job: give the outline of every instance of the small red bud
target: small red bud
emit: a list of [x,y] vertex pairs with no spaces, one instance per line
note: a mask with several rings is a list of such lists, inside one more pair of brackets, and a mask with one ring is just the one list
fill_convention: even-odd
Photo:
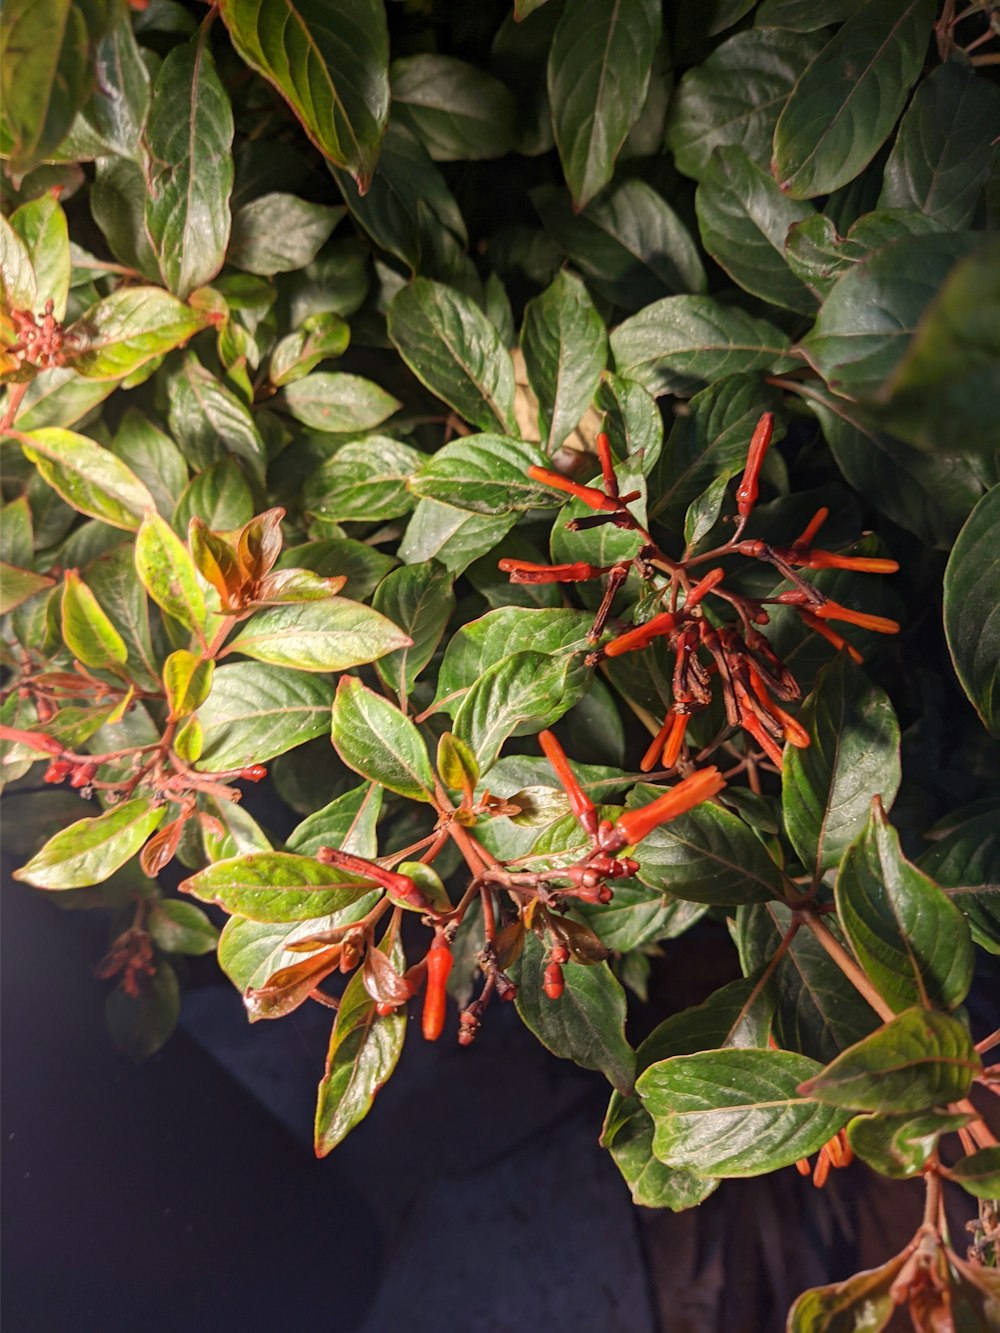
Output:
[[561,964],[551,961],[544,970],[543,991],[550,1000],[556,1001],[562,996],[565,986],[563,971]]
[[569,950],[565,944],[560,942],[553,945],[550,952],[550,961],[559,964],[564,964],[568,962],[570,957]]
[[242,779],[254,782],[258,782],[265,778],[267,774],[267,770],[265,766],[261,764],[251,764],[239,770],[238,777]]
[[86,787],[92,782],[96,774],[98,767],[97,763],[85,763],[76,767],[70,779],[70,786],[75,789]]
[[53,784],[58,784],[64,781],[73,769],[73,765],[67,761],[59,759],[54,759],[49,765],[44,775],[43,779],[46,783]]

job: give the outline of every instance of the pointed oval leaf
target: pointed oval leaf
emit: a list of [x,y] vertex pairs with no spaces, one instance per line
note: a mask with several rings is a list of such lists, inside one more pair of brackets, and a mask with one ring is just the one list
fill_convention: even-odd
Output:
[[373,891],[376,885],[335,867],[324,865],[310,857],[281,852],[259,852],[219,861],[185,880],[179,887],[201,901],[216,904],[228,912],[261,922],[286,922],[307,920],[326,915],[348,906]]
[[488,515],[500,515],[516,510],[559,506],[563,498],[558,492],[528,477],[527,470],[530,466],[543,466],[547,460],[536,445],[499,435],[474,435],[456,439],[438,451],[410,479],[409,488],[419,496],[439,501],[460,509]]
[[944,578],[944,627],[953,664],[961,685],[991,735],[1000,738],[1000,556],[997,551],[996,535],[1000,521],[1000,486],[994,486],[979,502],[960,532],[950,555]]
[[58,890],[85,887],[103,882],[133,856],[166,816],[167,806],[156,806],[150,797],[138,797],[111,808],[100,816],[79,820],[54,835],[28,863],[14,873],[14,878],[39,888]]
[[285,385],[276,405],[283,408],[296,420],[313,429],[326,432],[361,432],[374,429],[401,407],[399,401],[373,382],[360,376],[337,372],[316,371]]
[[45,481],[72,507],[113,527],[133,531],[139,528],[143,514],[154,507],[152,494],[130,469],[109,450],[86,437],[65,429],[51,427],[27,432],[20,437],[25,454],[34,464]]
[[205,311],[196,311],[162,289],[153,287],[126,287],[117,290],[85,311],[67,332],[67,338],[76,340],[66,360],[79,375],[96,380],[120,379],[167,352],[186,343],[192,336],[212,321]]
[[975,1118],[972,1113],[952,1113],[930,1111],[915,1115],[871,1114],[857,1117],[847,1126],[848,1141],[854,1152],[877,1171],[891,1178],[908,1178],[922,1172],[936,1152],[940,1137],[963,1127]]
[[810,1289],[798,1297],[788,1314],[787,1333],[858,1333],[862,1329],[867,1333],[881,1333],[899,1309],[891,1290],[909,1256],[905,1250],[878,1268],[859,1272],[842,1282]]
[[86,666],[96,669],[114,669],[125,664],[128,658],[127,646],[91,591],[74,570],[67,570],[65,577],[61,605],[62,629],[64,642],[76,658]]
[[502,83],[484,70],[448,55],[427,52],[396,59],[390,67],[393,116],[413,128],[434,161],[485,160],[503,156],[515,147],[518,107],[512,95]]
[[187,650],[181,649],[170,654],[163,667],[163,681],[172,720],[182,718],[198,709],[206,700],[211,690],[215,662]]
[[153,511],[146,515],[136,539],[135,566],[140,580],[152,599],[168,614],[199,634],[203,632],[207,617],[205,601],[194,563],[187,549],[166,521]]
[[226,652],[235,651],[263,662],[310,671],[339,671],[373,661],[385,654],[410,645],[410,638],[385,617],[368,606],[339,597],[284,605],[256,612],[227,646]]
[[222,0],[219,12],[242,59],[277,88],[295,112],[312,141],[331,162],[350,171],[364,192],[373,172],[389,111],[388,40],[385,9],[379,0],[283,0]]
[[607,357],[607,338],[603,322],[581,280],[562,270],[549,287],[526,306],[521,341],[529,382],[539,402],[539,423],[547,439],[548,453],[553,453],[576,427],[595,394]]
[[344,445],[309,476],[303,491],[303,503],[309,512],[329,521],[338,522],[354,521],[379,522],[408,513],[415,503],[405,484],[425,460],[425,456],[409,446],[385,436],[373,436]]
[[381,679],[404,703],[420,674],[432,659],[456,604],[451,573],[434,560],[419,564],[404,566],[389,573],[378,586],[372,600],[373,607],[397,625],[412,640],[409,644],[379,658],[376,668]]
[[415,724],[389,701],[363,685],[359,680],[345,676],[340,680],[332,712],[332,741],[344,764],[368,778],[412,800],[433,801],[434,780],[426,745]]
[[314,675],[260,663],[243,662],[218,668],[214,675],[211,700],[198,719],[205,733],[198,767],[205,771],[221,771],[266,761],[326,732],[333,692],[329,681]]
[[[343,206],[332,207],[312,203],[288,193],[270,192],[245,203],[234,213],[231,240],[226,261],[247,272],[268,277],[278,273],[296,271],[310,265],[346,211]],[[346,327],[338,322],[338,328],[346,332]]]

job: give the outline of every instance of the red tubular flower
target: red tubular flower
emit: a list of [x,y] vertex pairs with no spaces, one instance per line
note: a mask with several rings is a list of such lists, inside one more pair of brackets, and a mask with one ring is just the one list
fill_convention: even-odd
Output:
[[750,707],[742,709],[739,724],[760,746],[776,766],[781,769],[783,761],[782,751],[774,739],[769,734]]
[[430,904],[422,891],[410,877],[390,870],[364,858],[335,848],[322,846],[317,849],[316,858],[322,863],[352,872],[383,887],[394,897],[410,903],[421,911],[429,908]]
[[426,988],[422,1018],[422,1034],[426,1040],[433,1041],[439,1038],[443,1030],[445,1017],[447,993],[446,986],[453,962],[451,949],[443,940],[436,938],[426,957]]
[[671,769],[676,763],[684,741],[689,715],[672,709],[668,714],[663,726],[647,750],[640,763],[640,771],[649,772],[655,767],[662,754],[662,767]]
[[819,549],[804,548],[796,545],[788,549],[776,548],[776,554],[785,560],[789,565],[814,569],[835,568],[867,573],[890,574],[897,572],[899,568],[898,562],[893,559],[844,555]]
[[551,731],[545,730],[538,734],[539,743],[567,796],[573,813],[588,835],[595,836],[598,826],[598,815],[595,807],[580,785],[572,771],[567,758],[559,742]]
[[807,748],[811,743],[810,736],[796,719],[776,703],[767,692],[766,686],[752,663],[747,663],[750,681],[757,698],[781,726],[786,740],[796,748]]
[[619,494],[617,477],[614,468],[614,461],[611,451],[610,442],[607,433],[602,432],[597,435],[595,443],[598,456],[600,461],[605,489],[608,496],[617,499]]
[[801,534],[792,544],[793,548],[798,549],[810,547],[817,534],[829,516],[829,509],[825,506],[818,509]]
[[536,466],[529,466],[528,475],[531,479],[576,498],[593,510],[615,513],[621,508],[621,504],[617,498],[612,499],[596,488],[580,484],[554,471]]
[[863,661],[862,654],[850,643],[805,607],[799,607],[799,614],[803,621],[807,625],[833,645],[838,650],[845,650],[856,664],[861,665]]
[[644,807],[624,812],[602,842],[603,850],[613,853],[623,847],[637,844],[659,825],[683,814],[702,802],[718,794],[727,784],[716,766],[710,766],[685,778],[671,789]]
[[766,452],[773,434],[774,414],[766,411],[759,419],[749,446],[745,470],[740,484],[736,492],[737,507],[740,517],[745,519],[751,514],[757,499],[759,476]]
[[822,606],[815,608],[815,615],[822,620],[834,619],[850,623],[877,633],[894,634],[899,632],[900,627],[899,623],[889,618],[862,612],[843,606],[833,600],[827,600]]
[[721,583],[725,577],[724,568],[718,567],[708,573],[687,593],[684,605],[686,610],[691,610],[713,589]]
[[498,562],[499,571],[509,574],[510,582],[515,584],[574,583],[598,578],[609,572],[614,566],[598,567],[582,562],[554,565],[546,565],[511,559],[503,559]]
[[603,656],[614,657],[647,647],[655,638],[673,633],[681,618],[672,612],[663,612],[643,624],[632,629],[603,646]]

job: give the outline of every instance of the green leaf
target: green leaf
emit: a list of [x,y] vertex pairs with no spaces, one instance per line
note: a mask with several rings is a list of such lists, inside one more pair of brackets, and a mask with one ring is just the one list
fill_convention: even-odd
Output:
[[[939,282],[939,289],[931,292],[931,303],[918,311],[914,335],[900,362],[892,367],[892,378],[882,394],[887,399],[883,417],[888,427],[914,445],[935,454],[942,448],[964,456],[990,456],[1000,445],[1000,420],[992,409],[1000,390],[1000,239],[991,236],[972,254],[959,260],[945,277],[946,237],[940,237],[943,253],[929,266]],[[962,252],[964,236],[954,237],[954,250]],[[847,367],[853,382],[856,368]]]
[[735,145],[716,149],[696,191],[696,209],[702,241],[709,254],[743,289],[773,304],[810,315],[816,311],[816,298],[789,267],[785,253],[786,236],[792,226],[814,216],[813,206],[793,200],[783,193],[771,175],[753,161],[741,147]]
[[156,1053],[173,1032],[180,1012],[180,991],[175,971],[166,960],[157,959],[155,974],[144,979],[140,993],[136,996],[129,995],[119,986],[109,993],[105,1005],[105,1019],[114,1044],[119,1051],[137,1063]]
[[85,104],[91,90],[90,47],[108,26],[115,7],[101,0],[86,5],[65,0],[13,0],[5,6],[3,38],[0,48],[0,71],[6,144],[5,153],[16,176],[23,176],[56,149],[70,128],[77,111]]
[[866,826],[844,854],[837,877],[836,902],[840,923],[859,962],[879,992],[896,1013],[919,1004],[953,1010],[965,998],[971,985],[974,962],[972,941],[961,913],[936,884],[902,856],[897,836],[876,799]]
[[313,570],[322,577],[347,578],[342,590],[345,596],[358,600],[365,600],[395,564],[393,558],[364,543],[348,539],[335,538],[310,543],[304,546],[290,549],[283,554],[277,566],[279,571],[298,569]]
[[[244,402],[222,384],[201,364],[194,352],[189,352],[180,369],[170,376],[168,386],[170,432],[193,467],[200,471],[218,463],[232,464],[231,454],[244,459],[255,477],[262,479],[266,463],[266,448],[253,416]],[[224,472],[228,485],[233,484]],[[200,484],[197,477],[192,485]],[[202,513],[207,522],[210,516]]]
[[788,1314],[787,1333],[862,1333],[881,1333],[899,1309],[891,1290],[908,1258],[906,1249],[876,1269],[862,1271],[841,1282],[808,1290],[798,1297]]
[[234,176],[232,149],[234,128],[232,107],[211,53],[207,23],[194,39],[169,51],[156,76],[145,134],[150,163],[144,221],[166,286],[180,297],[211,281],[222,268],[229,240],[231,221],[229,202]]
[[286,384],[276,405],[288,411],[294,419],[313,429],[330,432],[359,432],[373,429],[391,416],[401,405],[398,400],[370,380],[355,375],[333,372],[314,372],[301,379]]
[[993,1200],[1000,1198],[1000,1147],[994,1146],[981,1149],[964,1158],[951,1168],[949,1178],[955,1180],[969,1193],[979,1198]]
[[693,550],[713,529],[719,518],[727,491],[728,483],[732,474],[728,469],[707,486],[704,491],[689,504],[684,517],[684,536],[685,546]]
[[[842,1050],[873,1031],[881,1021],[864,999],[851,987],[844,987],[843,974],[810,930],[799,929],[776,970],[778,1001],[776,1035],[784,1047],[798,1050],[824,1063],[834,1058]],[[773,902],[739,909],[737,916],[737,942],[743,971],[750,975],[768,964],[791,924],[791,911],[781,903]]]
[[917,1007],[903,1013],[844,1052],[821,1072],[801,1083],[802,1094],[832,1105],[862,1110],[895,1112],[919,1111],[965,1098],[982,1067],[967,1029],[957,1018]]
[[50,299],[53,303],[53,316],[61,322],[65,317],[71,270],[70,249],[66,216],[54,193],[49,193],[23,204],[11,214],[10,225],[25,245],[37,282],[37,304],[42,307]]
[[111,808],[99,816],[80,820],[57,832],[28,863],[14,872],[14,878],[38,888],[57,890],[78,888],[101,883],[128,861],[163,820],[168,808],[146,797],[138,797]]
[[324,865],[310,857],[281,852],[260,852],[219,861],[183,881],[179,888],[206,903],[214,903],[231,913],[262,922],[286,922],[308,920],[340,910],[373,891],[374,884],[332,866]]
[[346,351],[350,337],[349,327],[341,317],[331,312],[320,312],[305,319],[301,327],[278,342],[272,352],[269,367],[269,379],[276,388],[306,376],[324,359],[339,357]]
[[67,337],[76,339],[80,350],[70,352],[66,362],[80,375],[95,380],[117,380],[184,343],[210,322],[207,313],[193,309],[161,289],[153,287],[123,287],[104,298],[85,312],[67,332]]
[[416,506],[399,547],[399,557],[409,564],[435,559],[456,576],[465,570],[469,564],[493,549],[514,525],[518,514],[483,515],[428,499],[421,499]]
[[446,787],[453,791],[473,793],[480,780],[480,770],[475,758],[468,746],[450,732],[444,732],[439,741],[435,767]]
[[113,527],[133,531],[139,528],[143,514],[153,507],[153,498],[143,483],[112,452],[86,437],[67,430],[53,427],[26,432],[20,438],[25,453],[46,482],[72,507]]
[[[778,897],[784,892],[781,873],[756,835],[744,821],[721,806],[705,802],[692,811],[658,827],[643,840],[635,859],[640,861],[639,878],[650,887],[687,901],[733,906]],[[647,804],[663,790],[643,784],[632,791],[625,803],[630,810]]]
[[952,899],[966,917],[975,942],[992,953],[1000,953],[1000,842],[995,835],[999,811],[994,803],[990,803],[982,812],[963,819],[919,859],[919,866],[940,884],[954,890]]
[[385,11],[379,0],[302,0],[293,6],[288,0],[221,0],[220,13],[241,58],[277,88],[287,100],[313,143],[332,162],[353,174],[362,193],[370,182],[389,111],[388,40]]
[[514,652],[491,665],[469,689],[454,716],[454,734],[470,746],[484,774],[499,757],[504,742],[512,735],[530,735],[552,725],[585,694],[590,682],[590,673],[581,669],[571,657],[556,658],[537,651]]
[[147,917],[147,928],[155,944],[165,952],[196,956],[215,952],[219,938],[219,932],[202,910],[193,904],[166,898],[155,903]]
[[865,214],[852,223],[845,236],[840,236],[832,217],[817,213],[790,228],[785,239],[784,254],[792,272],[823,299],[830,294],[838,278],[869,256],[873,251],[904,237],[939,232],[939,227],[918,212],[888,208]]
[[581,213],[575,213],[564,191],[555,186],[539,186],[529,194],[550,237],[583,275],[595,293],[628,310],[636,310],[664,296],[687,292],[702,293],[708,285],[697,245],[679,215],[647,182],[630,178],[599,195]]
[[388,310],[388,334],[405,362],[424,385],[466,419],[486,431],[497,430],[509,435],[514,421],[514,373],[511,358],[492,323],[472,300],[453,288],[418,277],[397,292]]
[[548,92],[554,135],[566,179],[577,208],[582,208],[611,180],[617,155],[644,106],[654,54],[663,22],[657,0],[581,0],[562,14],[556,27],[548,59]]
[[855,1153],[874,1169],[891,1178],[908,1178],[922,1172],[936,1151],[940,1137],[968,1124],[974,1117],[968,1113],[947,1113],[931,1111],[916,1115],[875,1114],[856,1117],[847,1127],[847,1139]]
[[170,653],[164,665],[163,678],[171,719],[183,718],[198,709],[210,694],[215,663],[212,659],[207,659],[183,649]]
[[227,262],[246,272],[269,277],[277,273],[294,272],[311,264],[346,211],[343,207],[331,207],[312,203],[288,193],[272,192],[256,198],[238,208],[234,213]]
[[774,173],[783,190],[798,199],[828,194],[852,180],[871,160],[894,126],[923,62],[935,12],[935,0],[871,0],[849,18],[799,78],[779,118],[774,135]]
[[362,604],[338,597],[332,597],[323,601],[294,603],[256,612],[226,647],[226,652],[235,651],[263,662],[310,671],[339,671],[373,661],[387,653],[410,645],[410,638],[378,612]]
[[344,675],[339,682],[332,713],[332,741],[343,762],[363,776],[413,800],[433,801],[434,780],[426,745],[415,724],[389,701],[363,685],[359,680]]
[[1000,516],[1000,486],[994,486],[979,502],[959,534],[949,558],[944,580],[944,627],[955,671],[964,690],[990,734],[1000,739],[1000,562],[995,539]]
[[0,284],[6,308],[34,311],[38,297],[36,276],[27,246],[4,215],[0,217]]
[[873,795],[881,796],[884,807],[890,808],[900,785],[899,727],[888,696],[853,665],[845,653],[840,653],[821,673],[815,689],[804,701],[797,717],[812,741],[805,750],[787,746],[782,774],[783,814],[787,834],[804,866],[820,872],[838,864],[847,847],[866,825]]
[[29,599],[42,590],[53,586],[54,580],[48,576],[0,562],[0,615],[4,615]]
[[639,382],[656,397],[669,392],[688,396],[703,383],[711,383],[728,376],[763,371],[774,373],[792,368],[796,362],[789,354],[789,340],[777,327],[734,306],[726,306],[711,296],[668,296],[627,319],[612,332],[610,342],[618,373]]
[[168,518],[173,514],[178,498],[188,483],[188,468],[183,456],[173,441],[156,427],[152,421],[136,408],[130,408],[123,415],[111,444],[112,450],[149,489],[154,498],[158,512]]
[[875,252],[846,272],[835,285],[821,309],[815,325],[799,346],[833,391],[855,397],[878,396],[903,359],[925,311],[938,294],[948,272],[970,247],[970,237],[960,234],[936,233],[903,237]]
[[565,989],[559,1000],[551,1000],[543,993],[542,984],[547,951],[536,935],[528,934],[521,957],[516,1004],[521,1019],[547,1049],[560,1058],[570,1059],[582,1067],[601,1071],[617,1090],[627,1095],[631,1091],[635,1067],[635,1057],[624,1036],[626,1001],[624,991],[605,962],[586,967],[570,962],[564,969]]
[[126,664],[128,659],[127,647],[91,590],[73,569],[66,571],[61,602],[62,637],[73,656],[86,666],[99,670],[113,670]]
[[159,656],[154,646],[150,628],[149,605],[144,589],[136,576],[133,547],[122,546],[94,561],[87,569],[88,585],[117,632],[126,644],[129,676],[141,688],[157,691],[160,687],[160,671]]
[[[695,395],[690,401],[688,413],[676,417],[651,479],[651,489],[655,498],[650,508],[650,517],[673,534],[680,535],[690,505],[719,477],[741,471],[746,461],[748,444],[761,413],[777,405],[770,391],[751,376],[730,376]],[[780,416],[775,422],[773,441],[780,442],[785,431]]]
[[594,404],[605,416],[604,427],[609,436],[613,454],[618,457],[631,459],[639,464],[644,474],[648,474],[654,467],[660,454],[663,440],[663,423],[655,401],[643,387],[630,380],[605,371]]
[[295,828],[286,841],[286,851],[313,856],[321,845],[328,845],[368,858],[377,856],[377,840],[376,827],[382,804],[383,788],[376,783],[363,783],[358,787],[341,795],[325,806],[311,814]]
[[410,489],[419,496],[447,503],[451,506],[482,514],[497,515],[513,511],[557,506],[562,500],[560,494],[527,476],[529,466],[543,466],[547,460],[536,445],[503,436],[483,434],[457,438],[442,448],[422,465],[409,482]]
[[348,443],[320,465],[308,478],[302,496],[303,504],[309,512],[330,521],[376,522],[398,517],[410,511],[415,504],[406,483],[426,459],[417,450],[388,437],[372,436],[362,440]]
[[700,1176],[741,1177],[760,1175],[789,1165],[819,1148],[847,1122],[847,1113],[812,1101],[798,1089],[820,1066],[795,1052],[748,1048],[730,1048],[668,1058],[649,1067],[637,1081],[637,1090],[656,1125],[653,1150],[667,1166],[688,1170]]
[[142,135],[149,108],[151,79],[134,33],[128,12],[123,11],[114,27],[96,44],[94,56],[96,65],[103,71],[103,79],[97,84],[83,113],[83,120],[94,130],[108,150],[125,158],[131,158],[140,163],[143,159]]
[[205,600],[193,561],[185,545],[181,542],[167,522],[154,512],[149,512],[143,522],[136,539],[135,554],[136,569],[140,580],[152,599],[168,614],[199,634],[203,633],[207,618]]
[[427,52],[403,57],[394,61],[389,68],[394,119],[400,120],[416,134],[434,161],[485,160],[503,156],[514,149],[517,108],[515,98],[501,82],[483,70],[451,56]]
[[204,747],[198,766],[205,771],[220,771],[266,761],[326,732],[333,689],[327,680],[306,673],[262,664],[242,663],[218,667],[214,676],[211,700],[199,720],[204,729]]
[[967,62],[956,58],[938,66],[920,83],[904,115],[885,168],[878,207],[918,209],[947,230],[969,226],[989,171],[990,145],[1000,131],[1000,93]]
[[421,564],[404,566],[389,573],[376,590],[372,603],[374,608],[398,626],[411,640],[410,644],[380,657],[376,667],[381,681],[396,693],[403,706],[417,679],[432,658],[456,605],[452,575],[433,560]]
[[700,180],[717,146],[740,145],[761,168],[770,166],[774,125],[791,91],[810,62],[823,47],[823,37],[800,35],[777,26],[739,32],[726,40],[682,77],[667,112],[666,143],[680,172]]
[[553,453],[576,427],[595,394],[607,357],[607,338],[602,320],[581,281],[566,271],[561,271],[551,285],[525,307],[521,341],[529,382],[539,402],[539,424],[547,442],[548,452]]
[[[314,1139],[316,1156],[325,1157],[367,1115],[377,1094],[393,1072],[402,1048],[407,1026],[405,1009],[400,1009],[382,1017],[376,1014],[376,1004],[365,988],[360,968],[349,982],[344,992],[332,1030],[324,1075],[319,1087],[315,1121]],[[398,971],[405,966],[401,948],[397,943],[391,960]]]

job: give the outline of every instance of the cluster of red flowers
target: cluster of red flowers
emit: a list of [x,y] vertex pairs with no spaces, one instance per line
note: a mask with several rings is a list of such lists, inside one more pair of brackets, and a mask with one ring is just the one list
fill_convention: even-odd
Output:
[[[758,627],[770,621],[764,602],[793,607],[806,625],[860,662],[860,653],[827,623],[841,621],[880,633],[896,633],[897,622],[844,607],[801,577],[799,570],[841,569],[869,573],[893,573],[899,568],[894,560],[838,554],[812,545],[829,512],[821,507],[801,534],[787,547],[773,546],[759,539],[739,540],[758,498],[760,473],[773,431],[773,413],[762,414],[750,442],[746,466],[736,492],[737,519],[734,539],[707,554],[676,562],[666,557],[627,507],[639,494],[620,495],[608,436],[602,432],[595,441],[602,472],[602,487],[583,485],[546,468],[530,467],[528,476],[584,503],[594,514],[571,521],[568,526],[576,530],[608,523],[637,532],[642,545],[632,559],[604,567],[581,562],[549,566],[507,559],[498,563],[513,583],[575,583],[607,576],[607,588],[589,635],[596,644],[603,632],[617,591],[632,569],[647,582],[668,574],[660,596],[668,608],[595,648],[587,660],[592,665],[663,641],[673,654],[672,703],[642,762],[642,771],[674,767],[680,759],[691,715],[709,706],[715,687],[720,690],[729,726],[742,728],[777,768],[782,764],[782,742],[805,748],[810,736],[781,705],[800,698],[800,686]],[[688,571],[702,561],[736,555],[768,562],[793,586],[764,601],[748,598],[725,587],[726,571],[721,564],[693,582]],[[700,603],[710,595],[725,602],[737,615],[732,623],[719,624],[705,615]]]

